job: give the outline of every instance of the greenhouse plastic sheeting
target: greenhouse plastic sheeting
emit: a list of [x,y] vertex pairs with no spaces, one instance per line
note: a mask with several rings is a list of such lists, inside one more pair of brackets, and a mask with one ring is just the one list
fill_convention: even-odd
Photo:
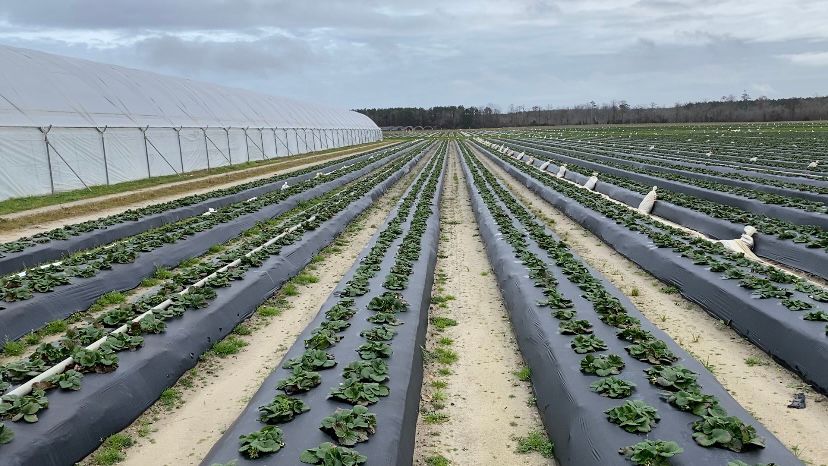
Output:
[[[401,292],[410,309],[397,315],[402,324],[394,329],[398,332],[391,342],[394,354],[388,359],[390,395],[367,407],[377,416],[377,431],[365,442],[352,447],[368,458],[368,464],[380,466],[401,466],[413,464],[415,433],[423,374],[421,348],[424,343],[432,284],[436,262],[439,227],[439,208],[443,182],[442,176],[434,196],[431,215],[427,221],[427,227],[421,239],[422,250],[419,259],[413,265],[407,288]],[[265,379],[242,413],[226,431],[201,462],[202,466],[233,463],[238,466],[254,466],[263,462],[270,464],[298,464],[298,458],[304,450],[317,447],[321,442],[334,442],[331,437],[319,429],[320,421],[338,408],[351,409],[350,404],[327,398],[330,390],[342,381],[342,369],[351,362],[360,359],[355,349],[365,341],[359,333],[374,326],[365,319],[372,313],[365,308],[372,298],[384,292],[383,283],[395,260],[395,252],[401,242],[401,237],[393,241],[380,265],[380,269],[369,281],[369,293],[354,298],[357,312],[349,321],[351,325],[339,334],[344,338],[326,351],[334,356],[337,363],[336,367],[319,371],[323,383],[309,391],[291,395],[304,401],[312,410],[278,426],[284,431],[285,446],[275,454],[258,459],[250,460],[239,454],[239,436],[261,429],[264,425],[258,419],[258,407],[270,402],[278,392],[275,388],[278,381],[290,374],[289,370],[279,366]],[[305,329],[285,356],[284,361],[301,356],[305,349],[303,343],[325,318],[325,312],[340,300],[339,295],[377,239],[377,233],[325,303],[315,318]],[[405,232],[411,226],[412,213],[402,226]],[[392,219],[398,211],[398,207],[389,214],[388,219]],[[379,231],[389,226],[387,220]]]
[[19,422],[9,426],[15,433],[15,439],[0,449],[0,463],[4,466],[63,466],[80,460],[97,448],[105,438],[125,428],[158,399],[164,389],[174,384],[186,371],[195,366],[202,354],[227,335],[285,282],[308,264],[314,255],[333,240],[355,218],[372,204],[377,198],[414,167],[418,158],[408,163],[357,201],[314,230],[307,232],[298,242],[284,247],[279,254],[266,260],[261,267],[250,268],[242,280],[233,281],[230,287],[216,289],[217,296],[206,308],[185,313],[181,318],[168,320],[165,332],[161,334],[146,334],[143,347],[136,351],[120,351],[117,371],[106,374],[85,374],[80,391],[53,390],[49,392],[49,408],[40,413],[37,423]]
[[[757,232],[754,236],[755,243],[753,251],[757,255],[828,279],[828,255],[817,249],[808,248],[804,245],[784,240]],[[745,225],[740,225],[710,216],[694,210],[657,200],[652,211],[653,215],[701,233],[715,239],[725,240],[739,238],[744,230]],[[603,181],[599,179],[594,190],[637,209],[645,195]],[[566,172],[564,179],[583,185],[588,177],[570,170]],[[553,174],[557,173],[559,166],[550,163],[544,170]],[[538,168],[545,162],[540,159],[535,159],[532,165]],[[477,149],[484,150],[482,146],[477,145]]]
[[[262,155],[262,148],[248,143],[268,137],[282,140],[283,152],[275,140],[267,145],[273,151],[263,154],[269,157],[332,148],[383,139],[381,131],[368,117],[353,111],[332,108],[254,92],[8,46],[0,46],[0,69],[10,71],[0,74],[0,162],[3,168],[0,178],[0,199],[45,194],[107,183],[107,170],[110,183],[170,174],[206,168],[220,166],[244,162]],[[117,133],[112,143],[109,133]]]
[[828,393],[828,341],[825,337],[823,324],[803,320],[799,314],[786,311],[777,301],[756,299],[735,280],[723,280],[720,274],[712,272],[706,267],[696,265],[669,249],[655,247],[647,236],[630,230],[608,218],[551,189],[497,157],[487,154],[488,158],[529,189],[595,235],[625,257],[633,261],[658,279],[679,289],[682,295],[702,306],[706,311],[726,323],[738,333],[800,375],[820,392]]
[[[631,464],[618,453],[618,449],[648,439],[673,440],[680,444],[684,452],[670,459],[670,464],[676,466],[707,465],[725,465],[729,460],[740,459],[750,464],[775,462],[780,465],[802,464],[773,435],[740,406],[704,367],[639,312],[628,298],[591,267],[587,267],[591,274],[600,280],[607,291],[618,299],[631,316],[641,321],[641,327],[663,341],[684,366],[698,374],[698,382],[706,394],[715,396],[728,413],[755,427],[759,436],[765,439],[766,448],[737,453],[725,449],[700,447],[692,438],[691,422],[701,418],[670,406],[662,399],[660,390],[648,382],[644,370],[653,366],[627,356],[624,347],[627,343],[619,339],[606,337],[615,335],[616,329],[601,322],[591,303],[581,296],[583,292],[551,261],[546,264],[559,281],[557,287],[563,295],[572,299],[579,315],[594,323],[597,334],[603,335],[609,350],[601,354],[622,354],[626,364],[621,377],[635,384],[635,393],[628,399],[639,399],[658,409],[662,420],[645,436],[628,433],[606,419],[605,410],[621,405],[625,400],[605,398],[593,392],[589,386],[597,377],[580,373],[580,361],[585,355],[575,353],[570,346],[570,337],[559,332],[558,323],[548,308],[537,307],[537,302],[544,300],[544,294],[527,275],[527,269],[515,256],[514,249],[504,240],[492,216],[473,183],[467,165],[463,163],[464,174],[471,192],[472,205],[485,247],[503,296],[521,353],[531,369],[532,383],[543,423],[555,445],[555,457],[562,465],[595,466]],[[549,258],[533,241],[529,241],[530,251],[541,258]]]

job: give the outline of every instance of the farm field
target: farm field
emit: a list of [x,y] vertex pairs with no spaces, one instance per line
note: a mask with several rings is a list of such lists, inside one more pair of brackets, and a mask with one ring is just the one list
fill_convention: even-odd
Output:
[[271,465],[275,464],[390,465],[828,465],[828,189],[828,124],[798,123],[524,128],[386,133],[385,142],[211,187],[142,198],[140,204],[85,210],[80,215],[4,231],[0,251],[0,465]]

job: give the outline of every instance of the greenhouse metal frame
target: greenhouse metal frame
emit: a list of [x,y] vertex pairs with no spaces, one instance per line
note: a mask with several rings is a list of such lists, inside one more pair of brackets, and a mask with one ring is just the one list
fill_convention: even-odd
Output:
[[168,175],[179,175],[194,171],[382,140],[381,130],[366,116],[347,110],[335,109],[264,94],[17,48],[0,46],[0,199],[44,194]]

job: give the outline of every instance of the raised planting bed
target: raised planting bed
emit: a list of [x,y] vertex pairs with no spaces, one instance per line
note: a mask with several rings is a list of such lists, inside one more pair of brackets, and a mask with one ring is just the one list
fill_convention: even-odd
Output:
[[732,398],[706,369],[645,318],[625,296],[596,271],[588,267],[468,154],[463,167],[472,195],[472,204],[486,249],[496,275],[522,354],[531,369],[531,377],[543,423],[554,441],[557,461],[565,465],[650,464],[640,458],[652,449],[663,453],[671,465],[725,465],[734,460],[749,463],[801,464],[790,452]]
[[[320,310],[319,314],[303,333],[285,357],[282,366],[269,375],[240,416],[215,445],[201,464],[207,465],[232,462],[238,465],[271,464],[349,464],[404,465],[412,463],[417,410],[422,379],[422,355],[439,234],[439,213],[445,146],[443,142],[440,155],[407,193]],[[276,431],[280,440],[278,449],[250,453],[251,438]],[[286,403],[285,397],[290,397],[303,413],[291,416],[274,416],[274,410]],[[340,458],[341,463],[323,461],[325,455]]]
[[[117,358],[114,368],[111,357],[89,362],[87,353],[77,353],[78,361],[76,367],[83,369],[88,361],[90,371],[84,375],[79,391],[68,391],[55,388],[47,390],[48,408],[37,413],[39,419],[32,423],[17,421],[10,426],[15,435],[14,440],[0,448],[0,463],[11,465],[63,465],[79,460],[98,447],[103,439],[127,426],[159,397],[161,392],[197,363],[199,356],[224,337],[287,280],[309,263],[314,254],[331,242],[347,225],[416,164],[415,158],[381,179],[368,179],[300,221],[301,227],[292,233],[279,236],[279,240],[242,261],[238,269],[230,271],[239,275],[205,283],[213,292],[205,291],[202,302],[177,302],[175,313],[158,312],[156,318],[135,330],[144,339],[138,351],[127,351],[128,345],[113,353]],[[154,303],[169,297],[163,295],[149,301]],[[154,325],[154,320],[164,321],[162,326]]]
[[98,297],[109,291],[121,291],[133,288],[160,267],[176,266],[182,261],[202,254],[213,246],[231,239],[260,222],[285,213],[303,202],[313,199],[366,175],[392,161],[402,160],[418,153],[418,149],[404,155],[395,155],[375,161],[365,159],[342,170],[342,175],[329,181],[324,177],[313,178],[289,188],[263,196],[251,202],[244,202],[223,208],[210,215],[203,215],[164,226],[121,241],[108,248],[103,248],[77,253],[65,259],[60,266],[32,269],[22,277],[16,274],[0,278],[0,291],[4,300],[0,302],[0,339],[14,340],[54,320],[64,318],[91,305]]
[[483,154],[532,191],[598,237],[603,241],[665,283],[675,286],[685,296],[731,327],[761,349],[796,372],[821,392],[828,391],[828,330],[823,319],[828,295],[825,289],[771,267],[755,263],[716,244],[691,236],[683,231],[664,225],[632,210],[608,201],[598,194],[575,186],[507,157],[499,157],[481,149]]

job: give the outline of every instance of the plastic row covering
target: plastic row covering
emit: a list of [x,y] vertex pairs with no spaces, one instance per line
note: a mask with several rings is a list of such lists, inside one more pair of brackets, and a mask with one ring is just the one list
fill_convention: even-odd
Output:
[[[818,179],[809,178],[801,175],[799,170],[794,171],[789,175],[781,175],[755,170],[768,169],[773,167],[757,165],[741,162],[721,162],[724,163],[732,163],[736,164],[741,168],[719,165],[698,163],[682,159],[671,159],[667,160],[638,153],[627,153],[622,155],[658,162],[665,162],[690,168],[699,168],[719,172],[725,174],[736,174],[740,175],[792,183],[805,184],[820,187],[828,187],[828,182]],[[794,169],[781,169],[784,170],[796,170]]]
[[720,192],[630,171],[607,166],[597,163],[538,149],[511,141],[504,141],[508,144],[537,152],[564,162],[575,164],[585,168],[626,178],[639,182],[657,186],[661,188],[740,208],[757,214],[764,215],[787,221],[799,225],[814,225],[824,228],[828,228],[828,215],[776,205],[766,204],[756,200],[743,197],[728,193]]
[[4,169],[0,174],[0,199],[40,195],[168,175],[173,175],[266,159],[381,140],[377,135],[365,130],[284,128],[280,129],[268,128],[151,128],[147,129],[127,128],[109,128],[103,131],[93,128],[53,128],[47,133],[48,142],[39,128],[15,127],[0,128],[0,154]]
[[[600,354],[621,354],[626,364],[620,377],[636,385],[633,395],[626,399],[641,399],[658,410],[661,419],[653,430],[644,437],[629,433],[607,420],[604,411],[624,403],[625,399],[610,399],[593,392],[589,387],[598,377],[580,373],[580,362],[585,355],[574,352],[570,346],[571,337],[558,332],[558,322],[548,308],[539,307],[536,303],[544,300],[544,294],[527,275],[527,269],[515,256],[513,248],[503,239],[497,225],[475,186],[468,167],[463,160],[464,175],[472,195],[472,204],[484,243],[503,295],[522,355],[531,369],[532,382],[543,423],[554,441],[556,457],[561,464],[584,466],[589,465],[630,464],[618,453],[619,449],[647,439],[675,440],[685,451],[669,460],[672,465],[724,465],[737,458],[750,463],[800,464],[793,455],[766,429],[739,405],[703,366],[645,318],[626,297],[594,269],[587,267],[592,275],[600,280],[607,291],[620,300],[630,316],[641,320],[641,327],[665,342],[681,364],[698,374],[698,382],[705,393],[716,397],[729,414],[756,428],[758,433],[766,442],[766,448],[737,454],[725,449],[701,447],[692,438],[691,422],[700,419],[691,413],[680,411],[661,399],[662,391],[648,382],[644,370],[653,366],[626,355],[624,346],[628,344],[614,335],[617,329],[601,322],[591,303],[582,296],[583,292],[551,261],[545,263],[559,281],[557,288],[563,296],[571,299],[579,317],[590,321],[594,326],[594,333],[607,344],[608,349]],[[527,237],[527,242],[532,254],[547,260],[548,255]],[[521,231],[526,231],[513,216],[512,221]],[[573,252],[574,259],[584,262]]]
[[[196,233],[183,241],[166,245],[151,251],[141,253],[134,262],[126,264],[113,264],[111,270],[101,272],[90,278],[72,278],[70,284],[57,287],[54,291],[47,293],[37,293],[30,299],[2,304],[6,309],[0,310],[0,338],[13,340],[41,327],[51,321],[67,317],[73,313],[87,308],[106,292],[132,289],[140,283],[142,279],[153,274],[157,268],[177,266],[181,261],[201,255],[213,245],[228,241],[261,221],[275,217],[292,209],[302,201],[312,199],[358,178],[386,164],[390,160],[380,160],[336,179],[316,186],[275,204],[269,205],[255,212],[243,215],[227,223],[219,224],[208,230]],[[392,162],[403,155],[393,155]]]
[[136,221],[127,221],[98,229],[62,240],[54,240],[28,248],[16,253],[5,253],[4,257],[0,257],[0,276],[55,260],[74,252],[99,246],[189,217],[202,214],[212,208],[216,209],[275,191],[280,189],[285,182],[292,186],[314,177],[319,169],[323,169],[327,172],[332,171],[372,156],[389,148],[383,148],[340,160],[316,164],[296,171],[308,171],[291,177],[290,173],[273,175],[277,181],[219,197],[211,198],[192,204],[145,216]]
[[[398,333],[390,343],[394,352],[388,360],[390,395],[367,407],[377,418],[377,430],[367,441],[350,447],[367,456],[369,465],[412,465],[414,442],[423,372],[421,347],[424,343],[439,234],[439,214],[435,211],[440,201],[443,181],[442,176],[435,194],[434,210],[428,221],[426,230],[421,240],[423,247],[420,257],[414,264],[407,288],[400,293],[409,304],[409,311],[397,314],[398,319],[404,323],[395,328]],[[342,381],[342,369],[351,362],[360,359],[355,349],[364,342],[359,332],[374,326],[366,320],[372,313],[365,308],[371,298],[385,292],[383,282],[395,259],[394,252],[400,246],[402,234],[389,248],[378,272],[369,282],[369,293],[355,298],[355,306],[358,311],[349,321],[352,325],[343,331],[344,338],[326,351],[333,355],[338,364],[333,368],[319,371],[323,383],[308,392],[291,395],[304,401],[312,409],[279,426],[283,431],[285,446],[274,455],[251,461],[239,454],[239,436],[261,429],[264,425],[258,419],[258,407],[269,403],[278,392],[275,388],[279,380],[288,376],[290,371],[280,367],[270,374],[239,417],[225,432],[201,463],[205,466],[236,461],[237,466],[271,464],[299,464],[298,458],[304,450],[317,447],[321,442],[335,442],[332,438],[319,429],[322,419],[340,408],[351,409],[351,404],[327,399],[328,392]],[[283,360],[299,357],[305,350],[303,342],[325,318],[325,312],[338,302],[339,295],[377,239],[378,233],[372,240],[323,306],[317,316],[302,333]],[[389,216],[381,231],[396,214],[396,208]],[[413,213],[402,228],[408,231]]]
[[749,290],[741,288],[736,280],[722,280],[721,275],[680,256],[669,249],[656,247],[646,235],[631,230],[559,193],[486,151],[481,152],[530,190],[598,237],[604,242],[663,282],[678,288],[683,296],[697,303],[713,316],[725,322],[738,333],[800,375],[822,393],[828,393],[828,340],[824,333],[824,326],[807,321],[792,313],[773,300],[754,299]]
[[267,259],[261,267],[249,269],[242,280],[232,282],[231,287],[216,289],[217,296],[206,308],[184,313],[182,317],[166,321],[166,332],[159,334],[146,334],[143,347],[136,351],[120,351],[117,371],[106,374],[85,374],[81,390],[74,392],[54,390],[49,392],[49,407],[39,414],[37,423],[18,422],[11,426],[15,433],[14,440],[0,449],[0,462],[5,466],[62,466],[73,464],[86,456],[99,446],[104,438],[126,427],[157,400],[164,389],[174,384],[186,371],[195,366],[201,355],[226,336],[284,283],[308,264],[314,255],[337,237],[350,222],[414,167],[421,155],[406,164],[360,199],[312,231],[307,232],[299,241],[283,248],[280,254]]
[[[787,240],[781,240],[772,235],[767,235],[757,232],[754,236],[754,245],[753,252],[757,255],[828,279],[828,255]],[[713,217],[685,207],[675,205],[662,200],[657,200],[651,214],[677,224],[704,234],[712,238],[722,240],[739,238],[743,232],[744,226]],[[640,205],[644,195],[603,181],[599,178],[594,190],[634,208]],[[584,184],[588,177],[569,169],[563,177],[580,185]],[[559,166],[551,163],[544,170],[553,174],[557,173]],[[544,164],[543,160],[535,159],[531,164],[538,168]],[[484,150],[482,146],[476,145],[479,150]]]
[[[736,164],[741,168],[737,168],[726,166],[693,162],[682,158],[660,158],[640,152],[623,152],[613,149],[615,154],[624,157],[631,157],[640,160],[673,164],[691,168],[699,168],[717,172],[724,174],[730,173],[771,180],[776,180],[791,183],[805,184],[822,187],[828,187],[828,181],[804,177],[795,169],[778,169],[781,170],[793,170],[790,175],[780,175],[753,170],[762,168],[769,169],[773,167],[756,165],[752,166],[748,163],[732,161],[723,161],[720,163],[731,163]],[[724,178],[732,181],[721,181],[724,183],[731,183],[739,180]],[[569,149],[578,150],[577,146],[563,146]],[[625,160],[607,156],[616,161],[622,162]],[[693,175],[710,176],[708,175],[694,173]],[[689,175],[685,172],[679,172],[684,175]],[[628,163],[635,163],[634,159]],[[543,142],[536,142],[537,145]]]

